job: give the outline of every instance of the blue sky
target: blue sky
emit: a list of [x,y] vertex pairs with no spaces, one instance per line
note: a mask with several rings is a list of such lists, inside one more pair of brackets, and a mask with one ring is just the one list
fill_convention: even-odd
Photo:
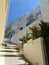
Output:
[[39,0],[10,0],[10,5],[8,17],[7,24],[8,25],[12,22],[10,21],[14,21],[18,18],[28,13],[32,12],[35,8],[39,6]]

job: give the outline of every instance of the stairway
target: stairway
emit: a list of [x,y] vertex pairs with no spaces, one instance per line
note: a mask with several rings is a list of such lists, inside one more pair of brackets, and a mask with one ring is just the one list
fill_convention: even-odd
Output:
[[16,45],[14,45],[8,44],[10,45],[6,44],[8,45],[4,47],[4,45],[0,50],[0,65],[31,65],[29,62],[23,59],[23,55],[20,53],[18,49],[16,49]]

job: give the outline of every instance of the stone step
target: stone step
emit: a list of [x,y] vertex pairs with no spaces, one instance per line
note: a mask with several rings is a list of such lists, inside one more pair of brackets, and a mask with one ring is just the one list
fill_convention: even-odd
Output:
[[4,51],[2,52],[6,51],[5,52],[7,51],[8,53],[8,51],[11,52],[9,51],[13,52],[11,51],[16,52],[19,50],[13,49],[8,49],[2,48],[1,50],[0,48],[0,52]]
[[15,45],[8,45],[5,47],[13,48],[17,48],[17,46]]
[[11,55],[10,54],[6,55],[8,54],[4,55],[6,54],[2,55],[4,54],[0,55],[0,57],[21,57],[23,55]]
[[[25,61],[21,59],[19,58],[21,57],[13,57],[15,58],[11,57],[6,57],[5,60],[5,65],[27,65],[29,64]],[[11,64],[11,62],[12,62],[12,63]]]
[[0,55],[20,55],[20,53],[18,52],[0,52]]
[[5,49],[18,49],[15,47],[5,47]]
[[21,57],[0,57],[0,65],[27,65],[29,64],[25,61],[21,59],[19,58]]
[[13,47],[5,46],[7,47],[3,47],[1,48],[10,49],[17,49],[17,47]]
[[19,50],[15,51],[9,50],[0,50],[0,52],[19,52]]
[[18,50],[14,49],[16,48],[16,46],[12,46],[11,44],[11,46],[9,45],[0,49],[0,65],[28,65],[29,64],[26,60],[22,59],[22,55],[24,54],[21,54]]

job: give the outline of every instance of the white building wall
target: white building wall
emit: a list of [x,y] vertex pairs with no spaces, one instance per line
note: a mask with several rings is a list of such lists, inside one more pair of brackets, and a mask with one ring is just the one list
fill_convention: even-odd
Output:
[[19,19],[12,23],[10,24],[12,24],[11,31],[14,30],[16,32],[20,31],[20,28],[23,27],[25,28],[26,26],[25,27],[26,23],[25,24],[26,20],[26,17],[22,17],[22,19]]
[[49,0],[40,0],[40,7],[43,18],[43,19],[45,22],[49,22]]
[[18,27],[17,22],[12,22],[11,28],[11,32],[13,31],[17,32],[15,31],[18,31]]
[[[40,16],[39,12],[41,12],[40,9],[40,7],[38,7],[33,11],[32,15],[33,13],[34,17],[38,17]],[[39,15],[37,16],[37,12]]]
[[[29,21],[29,17],[31,15],[34,17],[32,19],[37,19],[37,18],[40,18],[41,14],[40,14],[37,16],[37,13],[39,13],[40,10],[40,7],[37,7],[35,10],[30,13],[30,14],[27,14],[18,19],[15,22],[14,21],[11,28],[11,30],[15,30],[15,32],[19,32],[21,27],[25,28],[27,23]],[[31,18],[30,19],[31,19]]]
[[31,27],[35,25],[38,25],[40,22],[42,18],[39,19],[35,21],[31,24],[21,31],[20,31],[17,33],[12,37],[11,42],[16,43],[21,37],[22,39],[23,35],[24,37],[27,32],[30,32],[29,27]]

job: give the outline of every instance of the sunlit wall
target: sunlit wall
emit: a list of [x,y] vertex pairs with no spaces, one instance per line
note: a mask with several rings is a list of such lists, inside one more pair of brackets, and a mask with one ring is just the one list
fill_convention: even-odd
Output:
[[2,43],[4,36],[5,27],[5,23],[6,23],[8,15],[7,17],[7,15],[9,7],[9,0],[0,0],[0,45]]
[[43,18],[43,19],[45,22],[49,22],[49,0],[40,0],[40,7]]

